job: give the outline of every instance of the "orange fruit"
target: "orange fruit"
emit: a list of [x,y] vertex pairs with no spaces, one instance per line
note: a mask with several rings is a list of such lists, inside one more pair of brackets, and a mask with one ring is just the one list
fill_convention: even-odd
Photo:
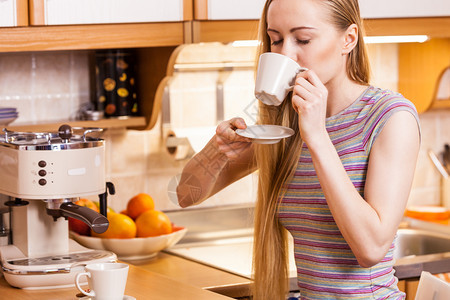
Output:
[[127,211],[127,215],[131,217],[132,219],[136,220],[139,215],[146,211],[155,209],[154,208],[154,202],[151,196],[147,194],[143,193],[140,193],[132,198],[128,201],[126,211]]
[[137,233],[137,237],[151,237],[172,233],[172,224],[168,216],[164,213],[160,211],[156,210],[148,210],[140,215],[136,220]]
[[136,232],[137,228],[135,223],[130,217],[123,214],[113,213],[108,213],[108,217],[109,225],[108,229],[102,234],[98,234],[92,231],[91,230],[91,235],[95,237],[106,238],[117,238],[121,239],[132,238],[136,237]]

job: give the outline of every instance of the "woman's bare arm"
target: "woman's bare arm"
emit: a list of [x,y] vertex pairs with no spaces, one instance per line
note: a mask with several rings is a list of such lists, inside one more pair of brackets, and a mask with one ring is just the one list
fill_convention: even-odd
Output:
[[181,207],[186,207],[200,203],[232,183],[255,171],[256,165],[253,155],[253,147],[250,140],[239,136],[235,133],[235,129],[239,128],[243,129],[246,128],[245,122],[239,118],[235,118],[228,121],[223,122],[216,128],[216,134],[201,151],[192,158],[186,165],[183,170],[180,181],[177,188],[178,202]]

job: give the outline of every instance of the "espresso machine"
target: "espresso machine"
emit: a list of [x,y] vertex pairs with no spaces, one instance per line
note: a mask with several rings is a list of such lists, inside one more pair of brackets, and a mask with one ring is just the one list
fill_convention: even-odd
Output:
[[[36,288],[49,288],[73,286],[76,274],[82,271],[87,263],[106,262],[117,261],[116,255],[108,251],[88,249],[69,238],[68,216],[81,220],[90,226],[97,234],[107,230],[109,224],[106,215],[106,204],[108,192],[114,194],[114,185],[105,181],[105,147],[104,140],[97,137],[102,130],[98,128],[72,128],[67,125],[62,125],[57,132],[34,133],[30,132],[15,132],[4,129],[0,137],[0,192],[6,200],[2,207],[8,207],[9,215],[10,233],[7,245],[0,246],[0,259],[2,272],[7,282],[14,287],[31,289]],[[74,204],[80,197],[98,195],[100,200],[100,214],[86,207]]]

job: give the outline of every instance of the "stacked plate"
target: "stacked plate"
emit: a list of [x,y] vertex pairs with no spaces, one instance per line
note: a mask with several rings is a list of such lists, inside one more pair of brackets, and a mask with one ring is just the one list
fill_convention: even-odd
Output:
[[16,108],[8,107],[0,107],[0,126],[6,126],[8,125],[16,119],[17,119],[18,115]]

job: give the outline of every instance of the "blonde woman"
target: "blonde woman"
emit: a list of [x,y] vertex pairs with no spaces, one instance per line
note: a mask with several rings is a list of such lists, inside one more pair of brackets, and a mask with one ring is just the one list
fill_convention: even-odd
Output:
[[[269,51],[287,55],[309,70],[297,75],[294,89],[279,107],[260,105],[259,123],[284,125],[294,129],[295,135],[274,145],[259,145],[237,135],[234,130],[246,128],[245,122],[239,118],[223,122],[217,128],[216,134],[202,151],[185,166],[178,189],[179,203],[183,207],[199,203],[223,188],[255,170],[259,170],[258,196],[255,215],[254,254],[254,299],[263,300],[285,299],[287,284],[286,240],[287,230],[293,236],[299,288],[302,299],[404,299],[405,295],[398,290],[393,268],[394,238],[408,199],[418,154],[420,139],[417,113],[412,103],[396,93],[369,85],[369,65],[363,39],[362,27],[357,0],[267,0],[260,23],[261,53]],[[193,196],[189,191],[194,178],[201,191]]]

